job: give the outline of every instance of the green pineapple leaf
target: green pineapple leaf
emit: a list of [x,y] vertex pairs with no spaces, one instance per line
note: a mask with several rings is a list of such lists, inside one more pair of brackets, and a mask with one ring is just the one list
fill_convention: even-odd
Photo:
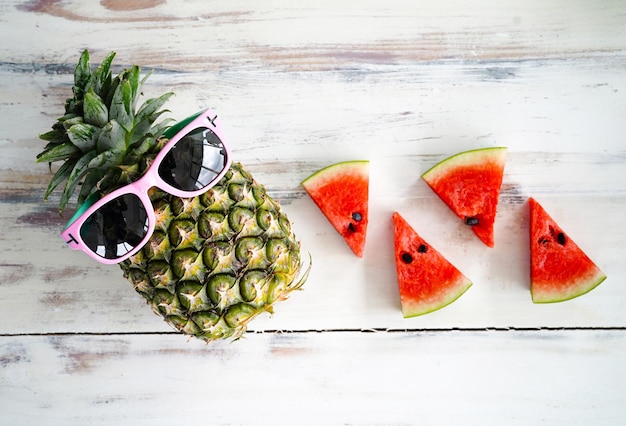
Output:
[[103,127],[108,121],[108,109],[98,94],[97,95],[93,88],[85,94],[84,103],[84,121],[98,127]]
[[172,118],[168,118],[152,126],[152,133],[153,135],[157,140],[162,137],[164,132],[170,127],[170,123],[176,120],[172,119]]
[[100,153],[111,150],[116,151],[121,151],[125,149],[126,145],[125,141],[127,132],[122,127],[115,119],[113,119],[103,126],[99,135],[96,145],[97,152]]
[[[129,183],[130,182],[124,182],[120,183],[120,179],[119,177],[121,173],[120,169],[116,167],[105,172],[103,174],[102,178],[98,182],[98,191],[105,193],[110,192],[121,185]],[[108,188],[108,190],[104,191],[100,188]]]
[[55,146],[37,155],[37,162],[49,162],[62,161],[66,160],[81,151],[75,145],[68,141],[68,142]]
[[147,119],[153,118],[152,122],[153,121],[160,116],[163,112],[167,112],[167,110],[158,111],[169,99],[173,94],[173,92],[169,92],[162,95],[157,98],[152,98],[145,101],[141,106],[137,112],[135,118],[136,123],[143,121]]
[[83,181],[78,196],[77,202],[80,206],[93,192],[97,191],[97,185],[100,180],[105,173],[104,171],[98,170],[91,170],[87,175]]
[[[172,94],[173,93],[167,93],[157,98],[147,100],[142,106],[135,116],[135,124],[132,131],[129,136],[129,146],[133,146],[137,142],[141,140],[147,133],[152,131],[156,120],[164,113],[170,111],[166,110],[159,110]],[[152,136],[160,136],[160,134]]]
[[91,76],[91,72],[89,60],[89,55],[88,50],[84,50],[75,69],[74,76],[74,95],[77,100],[82,100],[86,91],[84,89],[87,84]]
[[113,77],[108,81],[103,82],[103,86],[101,94],[100,94],[105,104],[109,106],[109,111],[111,111],[111,104],[116,91],[119,85],[121,80],[121,76],[120,75]]
[[96,69],[92,74],[86,88],[87,90],[92,89],[98,94],[102,93],[102,89],[105,85],[108,80],[110,84],[111,76],[110,67],[113,60],[117,52],[111,51],[108,55]]
[[121,80],[115,91],[110,107],[109,115],[111,119],[115,120],[128,132],[132,127],[133,122],[132,99],[132,90],[131,83],[127,80]]
[[53,129],[45,133],[39,135],[39,139],[45,140],[53,144],[57,145],[66,142],[68,139],[66,133],[62,129],[54,128]]
[[131,91],[130,98],[129,106],[129,110],[133,112],[136,111],[137,102],[139,97],[141,93],[142,82],[140,82],[140,70],[139,66],[135,65],[126,72],[128,83],[129,81]]
[[72,144],[79,148],[84,153],[88,152],[94,149],[96,145],[96,142],[100,129],[90,124],[84,123],[76,123],[68,129],[67,134]]
[[72,116],[71,114],[65,116],[61,118],[61,123],[66,132],[67,131],[74,125],[77,124],[84,123],[83,117],[81,116]]
[[69,160],[62,164],[53,177],[49,183],[49,184],[44,195],[44,200],[47,200],[49,196],[56,188],[60,184],[69,178],[69,176],[78,158],[73,160]]
[[114,167],[117,165],[121,164],[126,154],[124,150],[108,150],[96,155],[89,159],[89,161],[87,165],[90,170],[106,170]]
[[[71,112],[66,112],[63,116],[59,118],[55,124],[53,124],[53,127],[56,128],[65,129],[66,127],[64,123],[67,121],[74,119],[78,119],[82,120],[82,116],[78,114]],[[76,121],[77,122],[78,121],[74,120],[74,125]]]
[[155,137],[150,134],[144,134],[139,140],[134,142],[129,148],[128,163],[134,159],[138,159],[140,158],[153,147],[155,146]]
[[96,155],[95,151],[92,151],[79,158],[76,162],[67,179],[66,185],[60,200],[59,211],[62,212],[70,199],[82,177],[89,171],[89,164],[92,159]]

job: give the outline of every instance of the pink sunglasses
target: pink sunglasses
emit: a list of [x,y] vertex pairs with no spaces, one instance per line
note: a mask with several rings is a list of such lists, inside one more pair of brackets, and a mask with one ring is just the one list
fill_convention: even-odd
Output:
[[100,198],[96,197],[86,200],[70,220],[61,234],[62,238],[74,249],[83,251],[96,260],[105,264],[113,264],[121,262],[138,252],[147,242],[154,231],[156,219],[153,207],[148,195],[148,190],[155,186],[177,197],[192,197],[202,194],[216,184],[229,169],[232,161],[229,148],[223,141],[221,127],[215,114],[210,109],[188,118],[169,128],[164,135],[171,138],[158,154],[153,163],[141,178]]

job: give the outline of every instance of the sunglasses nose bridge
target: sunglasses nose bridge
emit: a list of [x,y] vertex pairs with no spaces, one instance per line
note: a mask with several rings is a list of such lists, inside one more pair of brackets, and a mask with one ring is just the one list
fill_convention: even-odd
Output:
[[147,195],[149,190],[153,187],[157,186],[157,187],[161,186],[161,181],[158,176],[158,172],[157,168],[150,167],[144,176],[132,184],[131,184],[137,192]]

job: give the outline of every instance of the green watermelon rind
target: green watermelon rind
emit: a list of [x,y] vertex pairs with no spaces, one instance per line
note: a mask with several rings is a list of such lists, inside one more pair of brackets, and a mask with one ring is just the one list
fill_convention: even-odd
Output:
[[568,301],[588,293],[600,285],[607,277],[598,267],[591,278],[583,280],[576,285],[571,287],[567,293],[560,291],[551,292],[531,291],[531,296],[533,303],[540,304],[556,303]]
[[410,318],[431,313],[441,309],[451,304],[460,298],[473,284],[471,280],[464,276],[461,276],[454,286],[455,291],[449,291],[446,293],[447,297],[431,303],[417,302],[414,303],[408,300],[401,300],[403,318]]
[[499,158],[502,163],[504,163],[504,157],[508,149],[507,147],[500,146],[494,147],[479,148],[460,152],[444,159],[434,165],[421,175],[422,178],[428,182],[430,180],[435,180],[442,176],[446,175],[450,170],[456,167],[481,163],[485,159],[492,159]]
[[[336,163],[323,168],[314,173],[302,181],[301,184],[305,188],[319,185],[322,179],[327,179],[335,175],[339,171],[343,171],[354,168],[360,169],[364,169],[369,166],[369,160],[351,160]],[[359,171],[364,174],[363,170]]]

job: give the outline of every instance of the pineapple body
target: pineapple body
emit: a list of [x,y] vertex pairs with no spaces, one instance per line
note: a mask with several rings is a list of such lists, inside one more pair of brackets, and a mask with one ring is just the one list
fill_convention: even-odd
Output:
[[[248,322],[261,312],[271,312],[273,304],[304,284],[310,267],[301,275],[300,246],[291,229],[291,224],[277,202],[270,197],[265,188],[254,180],[241,164],[235,163],[219,183],[200,196],[182,199],[152,187],[150,194],[157,220],[155,231],[148,243],[134,256],[120,264],[125,276],[154,310],[176,329],[207,341],[223,338],[238,338],[245,332]],[[36,159],[40,162],[62,163],[52,178],[44,198],[59,186],[63,188],[58,211],[63,211],[75,193],[78,205],[94,193],[105,194],[139,179],[145,172],[167,141],[168,120],[159,120],[171,92],[138,104],[146,77],[140,79],[140,68],[135,65],[116,76],[112,75],[111,66],[115,53],[111,52],[97,68],[91,69],[88,52],[84,50],[75,69],[73,95],[65,103],[65,114],[52,125],[52,130],[39,136],[48,144]]]
[[277,202],[270,197],[263,186],[257,183],[241,164],[235,163],[219,183],[201,196],[184,199],[154,189],[150,195],[155,207],[157,223],[153,236],[140,252],[121,264],[124,274],[152,308],[176,329],[208,341],[231,337],[238,338],[244,333],[248,322],[258,314],[266,311],[271,312],[274,303],[287,297],[290,292],[300,287],[305,280],[297,278],[301,270],[300,246],[291,229],[291,224]]

